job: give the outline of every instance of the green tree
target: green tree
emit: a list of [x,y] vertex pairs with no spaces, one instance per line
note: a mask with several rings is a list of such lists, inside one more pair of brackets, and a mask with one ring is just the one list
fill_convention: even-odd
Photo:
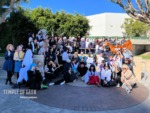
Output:
[[18,6],[16,5],[22,2],[29,2],[29,0],[0,0],[0,24],[5,21],[6,16],[12,12],[12,11],[15,7],[15,5]]
[[6,45],[9,43],[11,43],[15,45],[16,46],[21,43],[26,45],[28,41],[27,36],[28,33],[30,32],[37,33],[39,29],[44,28],[48,30],[49,35],[54,36],[58,36],[62,35],[67,36],[78,36],[78,35],[82,36],[86,35],[87,32],[90,28],[89,24],[87,19],[81,15],[77,14],[74,15],[68,14],[62,11],[63,12],[56,12],[54,15],[51,10],[47,9],[37,8],[33,10],[25,9],[27,10],[25,10],[20,7],[16,8],[18,9],[12,11],[10,14],[11,15],[7,17],[5,22],[1,24],[0,25],[0,32],[1,30],[0,37],[0,47],[4,50]]
[[47,9],[37,8],[31,11],[27,10],[25,11],[25,15],[28,16],[38,29],[44,28],[48,30],[49,35],[54,36],[54,35],[57,36],[63,35],[68,36],[75,36],[79,35],[84,36],[90,28],[88,21],[84,16],[77,14],[73,15],[65,13],[64,11],[60,12],[56,12],[54,15],[51,10]]
[[125,29],[125,31],[128,36],[136,36],[134,37],[138,36],[136,37],[141,36],[145,35],[143,36],[145,36],[148,29],[150,29],[150,27],[146,24],[143,22],[141,22],[137,20],[135,20],[131,18],[126,18],[124,22],[121,27],[121,28]]
[[24,12],[23,10],[18,10],[20,11],[14,11],[10,14],[10,18],[9,16],[4,23],[0,24],[0,32],[1,30],[0,37],[0,46],[3,50],[1,51],[4,51],[6,46],[8,43],[12,43],[15,47],[19,44],[24,44],[26,46],[28,41],[27,36],[28,33],[32,31],[32,32],[36,32],[39,30],[36,27],[29,18],[24,15],[23,16]]

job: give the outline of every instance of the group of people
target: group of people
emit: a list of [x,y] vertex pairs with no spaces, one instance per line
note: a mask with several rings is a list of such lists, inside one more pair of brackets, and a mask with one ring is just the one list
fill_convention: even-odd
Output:
[[[107,41],[113,45],[123,45],[126,41],[124,37],[120,41],[116,36],[115,40],[104,38],[100,39],[96,39],[92,41],[85,37],[81,38],[80,36],[74,37],[53,37],[51,38],[41,32],[35,36],[32,32],[28,38],[28,46],[25,52],[22,51],[23,45],[19,45],[15,52],[12,44],[8,44],[6,48],[5,57],[6,61],[5,61],[3,69],[7,70],[7,74],[6,85],[8,82],[13,85],[11,78],[15,72],[17,76],[17,86],[21,86],[23,82],[30,88],[34,89],[47,88],[47,84],[51,85],[55,85],[59,84],[62,85],[69,82],[74,82],[79,79],[89,85],[96,85],[99,87],[111,87],[115,86],[124,88],[129,94],[132,89],[136,85],[136,81],[133,69],[132,58],[132,52],[127,48],[116,49],[115,53],[112,52],[110,48],[106,43]],[[36,63],[33,62],[33,54],[44,55],[45,60],[43,65],[40,61]],[[53,78],[54,79],[61,76],[62,78],[57,81],[53,82]]]

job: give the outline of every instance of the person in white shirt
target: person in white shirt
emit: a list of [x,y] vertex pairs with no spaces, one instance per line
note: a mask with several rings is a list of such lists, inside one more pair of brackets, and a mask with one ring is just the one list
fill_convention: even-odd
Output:
[[71,45],[70,44],[69,42],[67,46],[69,49],[69,53],[72,53],[73,51],[73,49]]
[[[101,64],[104,59],[103,57],[103,53],[100,53],[98,57],[97,64],[98,62],[98,66],[99,68]],[[98,71],[100,71],[99,69]]]
[[89,38],[86,38],[86,48],[88,48],[89,42],[90,44]]
[[131,61],[133,56],[131,51],[126,48],[123,48],[123,54],[122,52],[124,59],[125,59],[129,58]]
[[92,54],[88,54],[90,55],[88,56],[86,61],[87,65],[88,69],[92,63],[93,65],[94,63],[94,59]]
[[28,41],[28,45],[29,45],[32,51],[33,53],[35,48],[34,45],[33,38],[31,36]]
[[101,76],[101,85],[105,87],[109,87],[112,86],[111,76],[112,74],[111,70],[109,66],[110,65],[105,64],[104,67],[103,69],[102,67]]
[[70,49],[66,48],[62,55],[62,60],[64,65],[66,61],[67,62],[69,58],[69,53],[68,55],[69,50]]
[[116,54],[113,59],[114,61],[118,62],[120,69],[122,66],[123,61],[123,57],[122,53],[118,50]]

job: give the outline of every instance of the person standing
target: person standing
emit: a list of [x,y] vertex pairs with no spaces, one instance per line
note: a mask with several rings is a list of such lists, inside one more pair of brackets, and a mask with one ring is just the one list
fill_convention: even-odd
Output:
[[15,62],[14,68],[14,72],[17,73],[17,80],[19,76],[19,72],[21,68],[24,55],[24,52],[22,51],[22,47],[23,46],[19,45],[16,50],[14,54],[14,57],[13,58]]
[[27,73],[30,68],[32,63],[33,63],[33,54],[31,50],[32,49],[28,49],[25,54],[22,64],[22,67],[19,72],[19,77],[17,81],[17,82],[19,85],[20,86],[22,81],[25,80],[27,83],[28,78],[28,74]]
[[13,59],[14,55],[14,46],[12,44],[8,44],[6,48],[5,57],[5,61],[3,67],[3,69],[7,71],[7,76],[5,84],[6,84],[7,86],[8,80],[11,85],[13,84],[11,79],[14,73],[14,63]]

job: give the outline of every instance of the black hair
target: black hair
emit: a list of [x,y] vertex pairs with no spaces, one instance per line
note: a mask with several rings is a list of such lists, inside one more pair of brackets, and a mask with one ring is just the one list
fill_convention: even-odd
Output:
[[79,65],[83,64],[84,65],[86,64],[84,62],[80,62]]
[[107,64],[105,62],[104,67],[105,69],[105,66],[109,66],[108,67],[110,70],[110,65],[109,64],[105,65]]
[[95,72],[96,70],[94,65],[92,63],[89,69],[90,73],[92,71],[91,68],[92,67],[94,67],[93,71]]

